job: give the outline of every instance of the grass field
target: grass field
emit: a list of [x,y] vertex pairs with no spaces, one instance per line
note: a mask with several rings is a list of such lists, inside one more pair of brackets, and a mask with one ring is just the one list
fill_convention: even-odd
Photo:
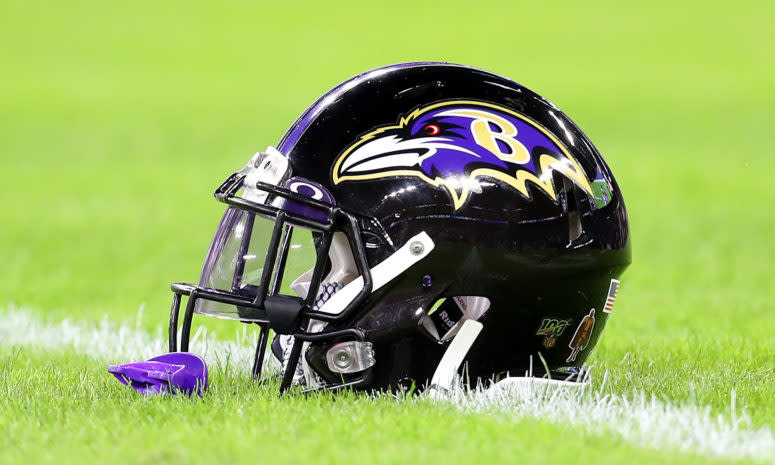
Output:
[[[484,3],[458,2],[364,2],[338,5],[294,2],[53,2],[4,0],[0,10],[0,463],[87,463],[108,460],[130,463],[559,463],[711,463],[733,461],[775,463],[775,284],[772,269],[775,251],[772,181],[775,113],[774,8],[770,2],[651,2],[639,6],[621,2]],[[212,388],[204,399],[140,398],[107,375],[105,365],[150,353],[160,345],[170,299],[169,282],[195,280],[222,207],[210,197],[218,183],[257,150],[275,143],[300,112],[326,89],[360,71],[389,63],[427,59],[467,63],[508,76],[550,98],[583,128],[607,159],[624,190],[631,221],[634,262],[623,278],[616,311],[593,357],[595,386],[573,402],[557,398],[489,402],[475,396],[448,405],[423,399],[372,398],[353,394],[275,397],[276,385],[254,387],[233,363],[213,361]],[[209,333],[214,348],[235,337],[236,327],[212,324]],[[101,344],[95,334],[115,338]]]

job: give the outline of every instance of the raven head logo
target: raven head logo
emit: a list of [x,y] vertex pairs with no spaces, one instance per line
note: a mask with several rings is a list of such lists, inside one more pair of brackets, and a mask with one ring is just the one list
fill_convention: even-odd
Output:
[[463,207],[472,192],[481,193],[480,178],[489,177],[503,182],[530,199],[526,183],[530,181],[548,195],[552,200],[557,201],[552,172],[557,170],[591,196],[592,189],[580,165],[564,146],[553,135],[525,116],[495,104],[475,101],[446,101],[419,108],[399,119],[398,124],[379,127],[362,136],[353,144],[343,151],[334,164],[332,176],[334,184],[350,181],[387,178],[394,176],[415,176],[436,187],[443,187],[450,193],[455,210]]

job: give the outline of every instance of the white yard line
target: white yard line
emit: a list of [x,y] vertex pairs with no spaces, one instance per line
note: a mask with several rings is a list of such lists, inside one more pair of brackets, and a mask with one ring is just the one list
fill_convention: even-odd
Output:
[[[677,405],[642,393],[625,396],[608,394],[588,388],[582,389],[567,389],[521,384],[515,384],[484,390],[455,390],[445,402],[452,402],[464,411],[486,412],[491,414],[533,418],[580,427],[593,433],[617,437],[633,445],[660,450],[666,448],[712,457],[775,463],[775,437],[769,428],[754,428],[748,416],[739,413],[732,402],[730,415],[713,415],[709,408],[688,403]],[[135,325],[118,325],[105,319],[96,324],[67,320],[50,324],[24,309],[11,307],[0,311],[0,345],[34,346],[39,348],[73,350],[104,362],[116,363],[143,359],[166,352],[166,338],[160,329],[153,335]],[[254,344],[253,336],[243,331],[232,342],[220,341],[201,332],[192,343],[211,364],[220,365],[226,364],[245,371],[251,366]],[[267,363],[273,363],[273,357],[267,357]]]
[[486,389],[465,390],[461,388],[455,389],[448,400],[463,410],[546,420],[557,424],[579,426],[595,434],[618,437],[633,445],[660,450],[667,448],[710,457],[775,463],[775,437],[770,427],[754,428],[748,416],[737,411],[733,400],[731,407],[732,415],[713,415],[710,408],[688,403],[674,404],[642,392],[625,396],[604,393],[592,387],[571,388],[518,383]]

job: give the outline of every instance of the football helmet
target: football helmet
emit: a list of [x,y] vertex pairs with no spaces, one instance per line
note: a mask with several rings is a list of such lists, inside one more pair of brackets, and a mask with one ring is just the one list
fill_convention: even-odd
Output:
[[[341,83],[314,102],[275,145],[257,153],[214,191],[216,199],[228,205],[207,252],[199,284],[174,283],[169,332],[169,351],[188,351],[192,320],[195,314],[231,319],[261,327],[252,372],[259,379],[271,332],[275,335],[270,349],[282,363],[281,392],[298,383],[308,389],[397,389],[412,385],[421,390],[442,370],[460,373],[466,382],[488,382],[506,376],[529,376],[578,381],[584,375],[583,364],[598,340],[612,309],[621,274],[631,262],[628,222],[623,196],[607,164],[583,132],[551,102],[511,80],[477,68],[447,63],[425,62],[393,65],[371,70]],[[188,296],[179,332],[178,321],[182,296]]]

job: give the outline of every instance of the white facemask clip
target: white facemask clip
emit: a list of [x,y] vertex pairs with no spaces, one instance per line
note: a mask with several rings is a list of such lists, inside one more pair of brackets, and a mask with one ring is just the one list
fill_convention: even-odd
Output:
[[290,170],[289,161],[283,154],[270,145],[265,151],[254,154],[248,162],[238,173],[245,175],[242,186],[243,190],[242,198],[260,204],[265,204],[268,196],[268,192],[256,188],[256,183],[261,182],[273,185],[278,186],[288,177]]

